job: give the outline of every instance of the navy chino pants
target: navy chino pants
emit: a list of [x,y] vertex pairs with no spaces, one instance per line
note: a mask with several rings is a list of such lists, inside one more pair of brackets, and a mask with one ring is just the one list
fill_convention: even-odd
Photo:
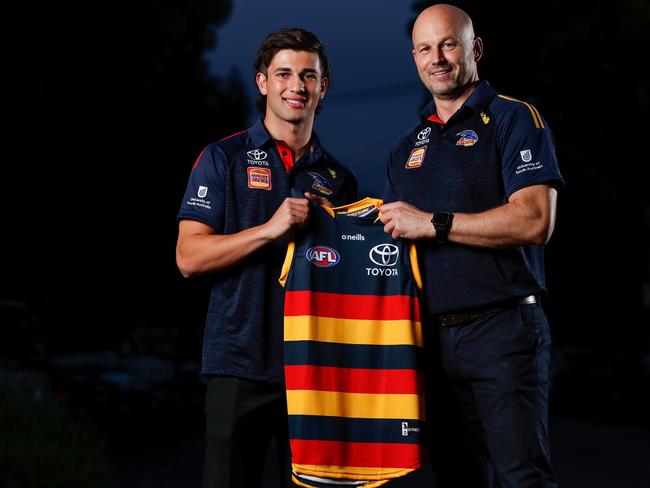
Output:
[[433,468],[440,488],[458,487],[463,488],[478,487],[503,488],[558,487],[550,462],[548,434],[548,406],[550,337],[547,319],[540,304],[526,304],[506,307],[457,326],[441,327],[435,317],[429,317],[425,346],[427,350],[427,388],[428,422],[430,426],[429,451]]

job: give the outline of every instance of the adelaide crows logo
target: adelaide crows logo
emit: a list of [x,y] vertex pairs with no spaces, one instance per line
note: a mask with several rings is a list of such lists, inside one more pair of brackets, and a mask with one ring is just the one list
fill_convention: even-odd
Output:
[[456,144],[458,146],[466,146],[464,147],[473,146],[478,140],[478,135],[472,130],[463,130],[455,135],[460,136]]
[[311,263],[318,267],[331,267],[337,264],[340,260],[340,255],[335,249],[325,246],[315,246],[308,249],[305,256]]
[[311,176],[314,181],[311,188],[323,194],[328,196],[332,194],[333,190],[329,183],[319,174],[315,172],[308,172],[308,175]]

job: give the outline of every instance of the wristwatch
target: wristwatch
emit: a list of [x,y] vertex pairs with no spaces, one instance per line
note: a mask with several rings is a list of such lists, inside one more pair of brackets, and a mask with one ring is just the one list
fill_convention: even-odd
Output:
[[454,214],[449,212],[434,212],[433,217],[431,221],[436,231],[436,241],[440,243],[446,243],[448,239],[448,234],[452,224]]

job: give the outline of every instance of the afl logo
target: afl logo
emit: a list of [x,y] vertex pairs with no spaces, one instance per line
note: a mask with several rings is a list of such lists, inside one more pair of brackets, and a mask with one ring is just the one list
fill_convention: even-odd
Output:
[[369,253],[369,257],[372,262],[380,266],[393,266],[397,263],[399,256],[399,250],[397,246],[392,244],[380,244],[372,248]]
[[338,252],[332,248],[324,246],[315,246],[308,249],[306,253],[306,258],[313,264],[318,267],[326,268],[327,267],[331,267],[337,264],[340,260],[340,256]]

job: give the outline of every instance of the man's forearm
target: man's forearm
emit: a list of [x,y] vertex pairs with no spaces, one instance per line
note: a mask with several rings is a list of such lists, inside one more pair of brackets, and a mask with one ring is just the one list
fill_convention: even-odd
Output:
[[214,234],[209,235],[203,234],[188,235],[178,241],[176,253],[178,266],[183,276],[187,277],[222,271],[236,264],[271,241],[264,229],[264,224],[244,230],[235,234],[226,235]]

